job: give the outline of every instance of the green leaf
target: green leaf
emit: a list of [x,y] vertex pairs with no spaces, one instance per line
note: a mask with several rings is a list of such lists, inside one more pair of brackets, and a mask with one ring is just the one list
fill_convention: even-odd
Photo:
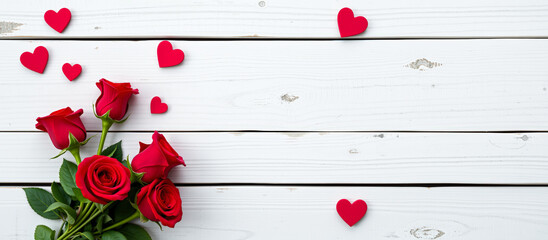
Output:
[[128,239],[135,240],[152,240],[151,236],[148,233],[145,229],[138,225],[130,223],[126,223],[128,224],[123,225],[123,227],[117,230],[121,233]]
[[87,203],[91,202],[91,201],[83,196],[80,189],[78,188],[73,188],[73,191],[75,195],[75,197],[78,201],[83,203]]
[[106,214],[103,221],[105,222],[103,223],[108,223],[112,221],[113,221],[112,217],[107,214]]
[[92,223],[88,223],[88,224],[84,226],[83,231],[87,231],[91,232],[93,230],[93,226]]
[[108,147],[101,152],[101,155],[106,156],[108,156],[116,159],[121,162],[122,162],[123,159],[122,142],[123,141],[119,141],[119,142],[112,145]]
[[91,240],[95,240],[95,238],[93,234],[91,232],[87,231],[85,232],[83,232],[79,233],[79,236],[81,236],[85,238],[86,239]]
[[121,233],[117,231],[110,230],[102,234],[101,240],[127,240],[127,238]]
[[114,210],[113,219],[114,217],[114,223],[119,222],[131,216],[131,215],[137,211],[130,203],[129,198],[126,198],[126,199],[120,202],[113,208]]
[[75,188],[77,188],[75,181],[75,175],[78,168],[76,164],[64,159],[63,163],[61,166],[59,174],[60,182],[62,186],[66,193],[70,196],[75,197],[75,194],[73,190]]
[[93,205],[99,210],[101,211],[99,212],[104,212],[105,208],[105,205],[98,203],[94,202]]
[[104,213],[97,218],[97,223],[96,225],[97,231],[102,232],[103,230],[103,225],[112,221],[112,218],[108,215],[108,211]]
[[70,205],[71,201],[70,196],[68,196],[59,183],[53,182],[51,186],[51,189],[54,199],[65,204]]
[[43,189],[37,188],[24,188],[25,193],[29,204],[34,211],[41,216],[45,218],[54,220],[56,219],[60,219],[60,215],[58,211],[50,212],[44,212],[51,204],[55,202],[55,200],[52,195],[52,194]]
[[54,240],[55,232],[48,227],[44,225],[38,225],[35,230],[34,235],[34,239],[37,240]]
[[61,209],[66,213],[67,217],[67,222],[72,225],[73,223],[74,225],[77,216],[76,212],[73,208],[68,205],[64,203],[58,202],[53,202],[45,211],[45,212],[49,212],[54,210]]

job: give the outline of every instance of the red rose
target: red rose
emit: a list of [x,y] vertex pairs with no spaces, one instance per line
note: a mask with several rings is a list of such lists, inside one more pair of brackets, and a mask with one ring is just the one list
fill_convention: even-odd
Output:
[[101,94],[96,102],[96,111],[97,115],[102,116],[110,110],[109,117],[114,120],[122,120],[127,111],[128,106],[128,102],[132,95],[139,93],[138,89],[132,89],[130,83],[114,83],[109,81],[105,79],[101,79],[100,81],[96,83],[97,87],[101,90]]
[[150,220],[159,222],[163,225],[173,228],[177,222],[179,222],[182,218],[182,202],[177,187],[168,179],[155,179],[152,183],[142,187],[140,191],[137,195],[137,199],[136,204],[143,215]]
[[134,172],[145,172],[142,181],[149,183],[158,178],[165,178],[173,167],[181,164],[186,166],[181,156],[172,148],[163,135],[155,131],[152,137],[153,142],[149,145],[140,142],[140,153],[134,157],[131,164]]
[[75,178],[76,184],[81,191],[84,197],[94,202],[102,204],[106,204],[111,201],[126,199],[130,190],[131,181],[130,180],[130,170],[117,160],[106,156],[94,155],[94,156],[86,158],[78,165],[78,167]]
[[86,138],[86,130],[80,118],[83,113],[82,108],[74,112],[74,111],[69,107],[52,112],[50,115],[44,117],[40,117],[36,119],[38,123],[36,124],[36,128],[40,130],[44,131],[48,133],[55,147],[59,149],[64,149],[68,147],[70,142],[69,139],[69,133],[71,133],[79,142],[83,142]]

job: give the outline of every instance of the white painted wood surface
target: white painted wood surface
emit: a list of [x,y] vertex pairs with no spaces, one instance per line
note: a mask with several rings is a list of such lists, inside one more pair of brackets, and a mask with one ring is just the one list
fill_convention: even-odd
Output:
[[[90,110],[99,93],[94,83],[103,77],[116,82],[129,81],[142,92],[131,103],[129,121],[114,127],[107,144],[123,139],[125,154],[136,155],[139,140],[148,143],[153,130],[161,130],[189,165],[176,168],[170,177],[178,184],[197,184],[182,188],[184,218],[175,228],[160,232],[154,224],[145,224],[155,239],[319,239],[413,239],[465,240],[508,239],[545,240],[548,232],[548,111],[548,2],[541,0],[380,1],[364,0],[327,1],[253,0],[178,1],[170,0],[103,0],[91,1],[25,0],[0,3],[0,184],[8,187],[0,187],[0,239],[30,239],[37,223],[58,227],[58,222],[42,219],[27,205],[20,185],[45,185],[57,178],[61,159],[48,160],[57,153],[47,136],[34,128],[35,118],[67,106],[84,109],[83,121],[93,136],[101,126]],[[370,21],[368,31],[352,38],[376,40],[343,41],[339,39],[336,16],[341,7],[350,7]],[[365,199],[370,207],[367,215],[357,226],[350,228],[336,215],[335,204],[340,198]],[[181,66],[159,70],[156,59],[156,48],[161,39],[188,39],[171,43],[185,52],[186,58]],[[25,69],[19,62],[20,54],[41,45],[49,49],[50,61],[43,76]],[[62,35],[48,27],[42,18],[45,10],[70,8],[74,17]],[[541,187],[388,187],[380,184],[541,184]],[[65,62],[82,64],[83,74],[71,83],[62,75],[61,67]],[[160,96],[170,107],[166,114],[152,116],[149,111],[150,98]],[[82,150],[84,156],[95,153],[96,137]],[[260,186],[225,186],[232,183],[256,184]],[[485,131],[511,131],[517,133],[482,133]],[[376,188],[349,184],[379,184]],[[265,38],[281,38],[286,40],[269,41]],[[266,185],[283,184],[290,187]]]
[[[4,102],[0,100],[0,131],[33,131],[36,117],[46,115],[52,111],[69,105],[74,108],[84,108],[84,122],[89,130],[100,130],[100,124],[91,111],[91,106],[100,94],[94,83],[103,77],[115,81],[128,81],[141,90],[130,107],[131,117],[123,126],[113,128],[121,131],[152,130],[186,131],[219,130],[372,131],[485,131],[548,130],[548,40],[421,40],[377,41],[173,41],[174,47],[183,49],[187,57],[181,66],[164,69],[158,68],[156,57],[157,41],[1,41],[0,46],[0,69]],[[50,61],[43,76],[25,68],[18,61],[21,52],[32,50],[41,44],[50,50]],[[80,63],[84,71],[78,80],[70,82],[62,75],[61,67],[65,62]],[[152,96],[160,96],[170,107],[166,114],[153,116],[148,109]]]
[[[344,7],[351,7],[357,15],[365,16],[370,24],[365,34],[361,34],[356,38],[453,37],[548,37],[548,2],[541,0],[464,0],[454,1],[420,0],[415,1],[403,0],[378,1],[370,0],[321,1],[315,0],[294,1],[290,0],[202,0],[184,1],[162,0],[153,1],[143,0],[121,0],[117,1],[105,0],[83,1],[31,0],[23,1],[5,1],[0,7],[0,37],[5,38],[52,37],[56,38],[73,37],[145,37],[252,38],[260,37],[279,38],[339,38],[336,19],[338,11]],[[73,19],[63,34],[59,34],[47,26],[43,19],[44,12],[50,9],[58,10],[63,7],[69,8],[73,14]]]
[[[548,134],[543,133],[509,134],[476,134],[370,133],[164,133],[167,139],[186,161],[188,167],[176,167],[170,176],[174,182],[181,183],[343,183],[366,183],[370,184],[395,183],[449,183],[548,184],[548,151]],[[0,138],[0,177],[0,182],[46,183],[58,179],[58,171],[63,159],[48,160],[59,152],[49,143],[47,133],[1,133]],[[123,149],[131,158],[137,154],[139,141],[150,143],[152,133],[110,133],[108,144],[123,139]],[[92,156],[96,151],[98,137],[94,137],[82,150],[82,156]],[[65,158],[72,160],[72,156],[66,153]],[[28,151],[28,146],[32,146],[33,151]]]
[[[154,239],[198,239],[202,240],[285,239],[437,239],[445,240],[512,239],[544,240],[548,234],[548,206],[545,202],[548,198],[548,188],[520,188],[508,187],[486,188],[462,188],[458,187],[438,188],[389,187],[385,188],[364,187],[185,187],[181,189],[183,203],[183,220],[173,229],[164,228],[162,233],[154,223],[143,224],[149,231]],[[2,230],[0,234],[3,240],[31,239],[35,225],[43,224],[58,228],[59,222],[44,219],[33,212],[26,204],[23,190],[19,188],[5,188],[0,188],[0,211],[2,215]],[[337,201],[342,198],[366,200],[369,208],[363,220],[350,229],[338,216],[335,207]]]

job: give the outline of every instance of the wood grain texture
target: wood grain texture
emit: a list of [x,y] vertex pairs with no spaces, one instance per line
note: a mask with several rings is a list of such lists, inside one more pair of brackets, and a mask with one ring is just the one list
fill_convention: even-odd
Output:
[[[199,239],[206,240],[223,239],[227,240],[258,239],[262,240],[281,239],[400,239],[454,239],[467,240],[490,239],[515,239],[544,240],[548,232],[548,206],[545,201],[548,197],[548,188],[514,188],[510,187],[492,188],[399,188],[343,187],[339,188],[321,187],[292,188],[272,187],[187,187],[181,189],[183,204],[183,220],[173,229],[166,228],[161,232],[154,223],[143,223],[154,239]],[[42,218],[28,208],[22,188],[0,188],[0,210],[3,218],[0,236],[3,240],[31,239],[35,226],[42,223],[56,229],[60,223]],[[336,202],[343,197],[353,201],[360,198],[368,203],[369,209],[363,220],[350,229],[339,217],[335,209]]]
[[[286,183],[313,183],[354,183],[451,183],[548,184],[548,134],[531,133],[523,134],[428,134],[402,133],[217,133],[164,133],[172,145],[185,159],[187,167],[175,167],[170,176],[177,183]],[[58,171],[63,158],[48,160],[58,153],[45,133],[1,133],[0,139],[0,182],[48,183],[58,179]],[[133,157],[138,153],[138,141],[150,143],[152,133],[110,133],[108,137],[107,145],[123,139],[124,154]],[[95,137],[82,150],[83,157],[95,154],[99,136]],[[71,154],[65,154],[65,158],[73,160]]]
[[[485,0],[481,1],[471,0],[450,1],[424,0],[417,1],[399,0],[384,1],[362,0],[331,1],[305,0],[300,1],[282,0],[245,0],[233,1],[229,0],[185,1],[161,0],[156,1],[138,0],[122,0],[118,1],[98,0],[94,2],[46,0],[29,0],[25,1],[10,1],[2,4],[0,11],[0,38],[29,38],[52,37],[56,38],[77,37],[121,37],[142,38],[159,37],[210,38],[255,38],[259,37],[280,38],[339,38],[336,19],[338,11],[344,7],[351,7],[357,15],[365,16],[370,24],[365,34],[361,34],[356,38],[458,37],[548,37],[548,4],[541,0]],[[71,23],[63,34],[59,34],[47,26],[43,19],[44,12],[50,9],[58,10],[63,7],[71,9],[73,16]]]
[[[100,93],[94,83],[103,77],[117,82],[128,81],[141,90],[130,107],[131,118],[122,126],[116,125],[113,130],[126,131],[146,130],[195,131],[207,130],[338,131],[451,131],[548,130],[548,40],[413,40],[391,41],[173,41],[173,46],[184,50],[187,57],[181,66],[163,69],[158,68],[156,57],[157,41],[1,41],[0,82],[4,101],[0,101],[0,131],[33,131],[36,118],[68,105],[74,108],[85,108],[83,120],[89,130],[100,130],[100,125],[90,109]],[[50,61],[43,76],[25,68],[18,61],[21,52],[32,50],[40,44],[50,49]],[[80,78],[70,83],[62,74],[61,66],[66,62],[82,64],[83,71]],[[160,115],[150,115],[149,104],[153,96],[160,96],[169,106],[168,113]]]

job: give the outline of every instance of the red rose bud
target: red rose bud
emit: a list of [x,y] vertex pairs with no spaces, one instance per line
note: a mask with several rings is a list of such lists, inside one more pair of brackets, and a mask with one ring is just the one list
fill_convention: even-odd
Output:
[[96,113],[98,116],[102,116],[110,110],[109,115],[110,118],[117,121],[122,120],[126,113],[128,108],[128,102],[132,95],[139,93],[138,89],[132,89],[130,83],[114,83],[109,81],[105,79],[101,79],[100,81],[96,83],[97,87],[101,90],[101,94],[96,102]]
[[179,191],[175,185],[168,179],[155,179],[152,183],[142,187],[140,191],[137,195],[137,199],[136,203],[142,215],[152,221],[160,222],[163,225],[173,228],[177,222],[179,222],[182,218],[182,203]]
[[79,142],[83,142],[86,138],[86,130],[80,118],[84,111],[81,109],[74,111],[69,107],[52,112],[50,115],[44,117],[40,117],[35,120],[37,121],[36,128],[48,133],[55,147],[59,149],[64,149],[68,147],[70,143],[69,138],[69,133],[71,133]]
[[111,201],[122,200],[126,198],[130,189],[131,182],[130,179],[130,170],[117,160],[106,156],[94,155],[94,156],[86,158],[78,165],[78,167],[75,178],[76,184],[81,191],[84,197],[94,202],[102,204],[106,204]]
[[140,173],[144,173],[142,180],[144,182],[149,183],[158,178],[166,178],[172,168],[178,165],[182,165],[186,166],[181,156],[172,148],[163,135],[155,131],[152,137],[152,143],[148,145],[140,142],[140,153],[134,157],[131,164],[133,171]]

